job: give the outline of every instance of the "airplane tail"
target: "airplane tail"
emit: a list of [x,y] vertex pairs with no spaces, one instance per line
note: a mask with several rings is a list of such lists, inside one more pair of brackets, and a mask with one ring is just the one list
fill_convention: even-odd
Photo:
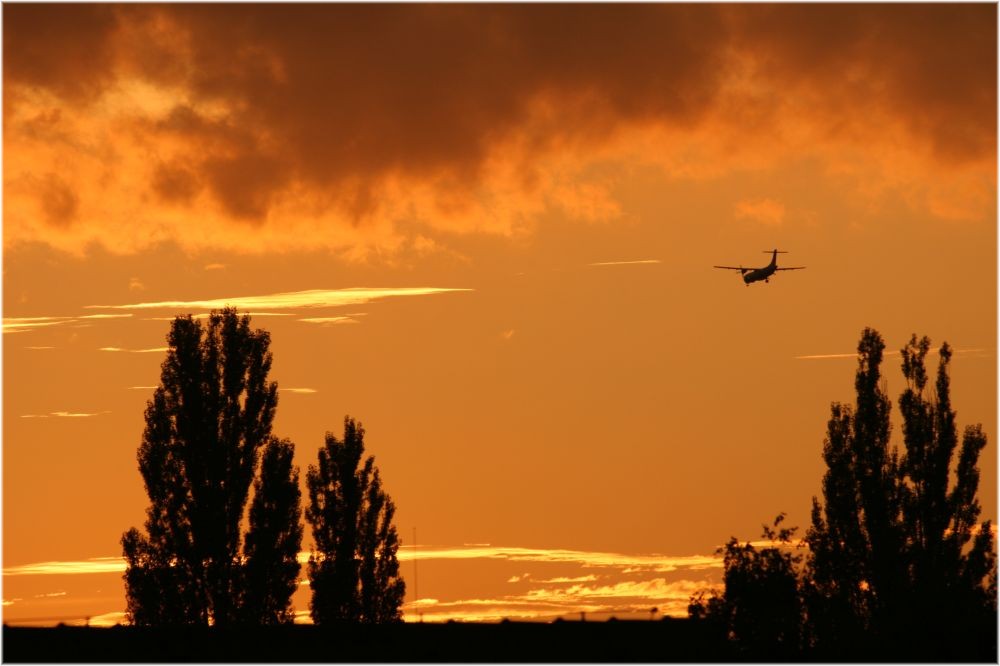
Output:
[[780,253],[788,253],[787,251],[783,251],[778,249],[773,249],[771,250],[766,250],[761,252],[768,254],[772,254],[771,264],[776,266],[776,255]]

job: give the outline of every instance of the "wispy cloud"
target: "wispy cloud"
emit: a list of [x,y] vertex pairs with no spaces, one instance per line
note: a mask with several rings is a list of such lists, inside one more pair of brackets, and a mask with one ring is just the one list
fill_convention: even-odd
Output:
[[474,598],[445,601],[434,599],[422,599],[404,605],[404,616],[409,622],[419,619],[439,622],[454,619],[468,621],[496,621],[506,618],[537,619],[580,614],[598,615],[637,615],[648,616],[653,607],[662,615],[685,616],[690,597],[700,591],[720,587],[701,580],[680,580],[670,581],[660,577],[646,580],[630,580],[604,585],[573,585],[569,587],[542,587],[529,590],[525,593],[488,598]]
[[[854,353],[823,354],[794,356],[794,360],[813,360],[836,359],[856,359],[858,355],[855,351]],[[982,353],[986,351],[985,349],[960,349],[958,350],[953,350],[953,354],[963,354]],[[883,352],[883,356],[898,356],[902,353],[898,350],[887,350]],[[941,347],[929,349],[929,354],[934,355],[938,355]]]
[[317,324],[324,326],[351,324],[355,324],[360,323],[355,317],[359,315],[348,315],[344,316],[323,317],[303,318],[298,319],[298,321]]
[[157,388],[157,386],[132,386],[127,388],[130,390],[152,390]]
[[316,389],[308,388],[280,388],[279,391],[291,393],[296,394],[314,394],[318,392]]
[[[575,564],[585,567],[600,567],[631,568],[635,571],[672,572],[682,569],[696,570],[722,567],[722,557],[711,555],[671,556],[663,555],[638,555],[558,549],[537,549],[517,547],[475,546],[446,547],[436,546],[422,546],[415,549],[411,547],[400,548],[397,555],[400,561],[423,560],[465,560],[484,559],[513,561]],[[98,573],[104,571],[120,571],[125,562],[119,557],[100,557],[79,561],[47,562],[4,568],[3,575],[22,575],[32,573],[56,574],[61,573]],[[307,562],[310,552],[302,551],[298,555],[299,562]]]
[[582,551],[561,549],[537,549],[516,547],[473,546],[449,547],[423,547],[416,548],[402,548],[399,552],[399,560],[406,561],[416,558],[420,560],[451,559],[481,559],[574,564],[584,567],[610,567],[623,569],[627,568],[633,571],[672,572],[682,569],[700,569],[721,568],[722,562],[720,557],[713,555],[672,556],[666,555],[634,555],[615,553]]
[[[294,316],[293,313],[254,312],[241,312],[241,314],[245,314],[251,317],[283,317]],[[164,316],[160,317],[148,317],[142,319],[145,321],[174,321],[177,316]],[[200,313],[198,314],[192,314],[192,319],[199,320],[206,320],[210,317],[210,313]]]
[[633,265],[656,264],[662,264],[661,260],[655,259],[646,259],[642,260],[611,261],[607,262],[597,262],[586,264],[589,266],[610,266]]
[[106,613],[89,618],[88,626],[96,627],[112,627],[126,622],[126,612],[118,611]]
[[131,349],[115,347],[101,347],[98,351],[111,352],[140,353],[155,353],[168,351],[169,347],[163,347],[140,349]]
[[350,288],[326,290],[318,289],[253,296],[245,296],[203,300],[146,302],[118,305],[90,305],[85,308],[124,309],[197,309],[206,310],[219,309],[229,306],[246,309],[262,308],[281,309],[336,307],[368,303],[380,299],[392,297],[429,295],[442,293],[471,291],[473,290],[461,288],[408,287],[406,288]]
[[536,581],[539,583],[545,584],[568,583],[573,583],[592,582],[597,580],[597,576],[593,575],[585,575],[587,576],[569,577],[559,577]]
[[101,557],[72,561],[49,561],[4,567],[3,576],[42,575],[97,574],[102,573],[117,573],[125,571],[126,567],[124,557]]
[[101,412],[93,413],[70,412],[66,411],[58,411],[45,414],[29,414],[21,415],[21,418],[48,418],[52,417],[65,418],[76,418],[91,417],[110,413],[112,412],[106,410]]
[[55,347],[51,346],[25,346],[24,349],[33,350],[48,350],[55,349]]
[[2,326],[4,333],[16,333],[54,326],[69,325],[80,326],[81,321],[132,317],[133,314],[95,314],[70,317],[66,316],[20,317],[4,317]]
[[[639,555],[571,550],[470,545],[455,547],[434,546],[401,548],[397,554],[401,561],[410,561],[416,556],[420,561],[441,560],[504,560],[514,563],[522,573],[505,578],[511,585],[512,594],[476,596],[474,592],[467,598],[423,597],[403,606],[406,620],[446,621],[452,619],[467,621],[497,621],[504,618],[540,619],[585,614],[592,617],[601,615],[648,616],[654,606],[664,615],[684,616],[691,596],[699,591],[718,587],[718,571],[722,566],[721,556],[688,556]],[[119,574],[125,570],[125,560],[121,556],[93,558],[77,561],[53,561],[5,567],[4,576],[92,574]],[[584,570],[578,574],[539,576],[528,571],[535,563],[578,566]],[[297,556],[300,562],[307,563],[310,553],[303,551]],[[308,621],[308,613],[303,613],[296,621]]]

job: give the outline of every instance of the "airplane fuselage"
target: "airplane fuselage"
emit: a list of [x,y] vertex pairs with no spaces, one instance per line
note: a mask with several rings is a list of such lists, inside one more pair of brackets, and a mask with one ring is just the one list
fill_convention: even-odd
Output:
[[764,280],[765,282],[769,281],[769,277],[774,274],[776,266],[772,263],[765,267],[749,270],[743,274],[743,281],[748,285],[753,282]]

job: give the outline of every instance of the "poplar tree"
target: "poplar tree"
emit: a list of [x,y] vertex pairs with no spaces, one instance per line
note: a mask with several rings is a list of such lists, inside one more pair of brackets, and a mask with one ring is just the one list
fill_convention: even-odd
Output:
[[343,439],[339,440],[333,433],[326,433],[325,446],[319,450],[317,467],[310,465],[307,472],[309,503],[304,515],[312,528],[315,547],[307,565],[312,592],[311,615],[316,624],[343,622],[382,623],[400,621],[405,584],[400,577],[397,557],[398,537],[393,521],[395,506],[383,489],[381,479],[373,455],[364,459],[364,428],[349,417],[345,417]]
[[291,623],[294,618],[290,605],[290,600],[298,585],[299,564],[298,559],[303,531],[300,519],[300,492],[298,469],[292,465],[294,446],[290,441],[271,439],[264,450],[260,467],[260,473],[254,483],[255,491],[249,514],[249,528],[244,547],[244,596],[240,615],[242,621],[254,624],[270,624]]
[[908,650],[907,654],[949,657],[981,655],[982,631],[996,625],[996,560],[991,522],[977,523],[982,509],[977,498],[979,477],[978,458],[987,441],[980,425],[966,427],[957,461],[953,460],[958,441],[955,411],[951,408],[949,368],[952,352],[946,342],[942,346],[933,393],[927,391],[928,378],[924,363],[931,340],[914,336],[901,351],[905,388],[898,401],[903,419],[903,450],[889,446],[889,403],[879,372],[885,343],[876,331],[865,328],[858,349],[855,408],[834,402],[823,449],[827,468],[823,483],[824,504],[813,498],[812,525],[806,537],[810,552],[803,586],[813,638],[828,655],[862,637],[891,651]]
[[[978,458],[987,441],[980,425],[967,426],[963,433],[957,463],[953,465],[953,457],[959,442],[955,411],[951,408],[949,368],[953,352],[947,342],[941,345],[934,391],[928,391],[925,361],[931,342],[926,336],[919,339],[914,335],[902,351],[902,369],[908,385],[900,398],[900,407],[903,414],[905,454],[902,464],[902,517],[907,535],[907,569],[911,583],[907,621],[911,628],[920,627],[926,640],[943,633],[951,637],[964,626],[976,623],[975,616],[996,606],[996,564],[991,521],[978,523],[982,508],[977,497],[979,479]],[[949,490],[950,477],[955,480]]]
[[[245,599],[267,599],[280,618],[290,602],[289,580],[294,580],[299,567],[292,551],[300,538],[298,497],[288,489],[297,484],[297,474],[291,466],[292,444],[273,439],[271,428],[277,401],[277,384],[267,380],[272,361],[269,333],[250,329],[249,316],[239,316],[234,308],[212,312],[204,326],[191,316],[175,318],[167,338],[169,346],[160,381],[145,411],[146,424],[138,454],[139,468],[150,500],[144,534],[133,527],[121,539],[127,566],[125,576],[128,619],[135,624],[210,624],[224,626],[245,620],[242,605]],[[258,471],[259,449],[269,446],[259,481],[246,554],[242,552],[241,526],[251,485]],[[277,576],[246,575],[259,569],[260,554],[268,551],[282,561]],[[263,587],[248,592],[247,582]]]

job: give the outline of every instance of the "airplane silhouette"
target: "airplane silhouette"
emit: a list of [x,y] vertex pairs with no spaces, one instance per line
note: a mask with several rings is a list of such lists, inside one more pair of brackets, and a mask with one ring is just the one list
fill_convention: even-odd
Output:
[[788,270],[800,270],[807,267],[777,267],[776,256],[779,253],[788,253],[777,249],[768,251],[762,251],[765,253],[772,253],[772,258],[770,262],[767,266],[759,268],[750,268],[726,266],[714,266],[712,267],[723,269],[740,271],[744,283],[748,286],[753,282],[762,280],[766,283],[769,282],[769,278],[777,271]]

